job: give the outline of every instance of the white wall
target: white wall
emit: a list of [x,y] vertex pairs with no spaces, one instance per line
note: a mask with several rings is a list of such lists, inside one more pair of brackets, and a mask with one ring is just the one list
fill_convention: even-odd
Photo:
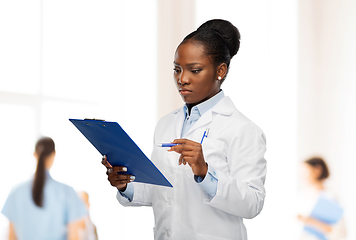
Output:
[[356,129],[355,125],[356,119],[356,26],[356,1],[350,0],[334,1],[330,0],[322,1],[315,1],[299,0],[299,83],[298,142],[298,160],[302,161],[313,155],[321,155],[328,162],[331,172],[328,187],[339,195],[340,200],[344,204],[346,221],[348,228],[348,239],[356,239],[356,232],[354,226],[356,222],[355,214],[356,210],[355,204],[356,196],[354,189],[353,178],[356,167]]
[[176,89],[173,78],[173,63],[175,51],[178,45],[188,33],[192,32],[195,28],[195,0],[184,0],[174,1],[158,0],[158,11],[157,15],[158,31],[157,45],[158,43],[157,74],[157,101],[158,105],[157,113],[158,119],[172,111],[182,106],[183,102]]

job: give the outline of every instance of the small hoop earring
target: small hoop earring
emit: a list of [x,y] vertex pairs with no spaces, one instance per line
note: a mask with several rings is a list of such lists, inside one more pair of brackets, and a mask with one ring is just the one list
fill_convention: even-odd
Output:
[[221,79],[220,75],[218,78],[219,82]]

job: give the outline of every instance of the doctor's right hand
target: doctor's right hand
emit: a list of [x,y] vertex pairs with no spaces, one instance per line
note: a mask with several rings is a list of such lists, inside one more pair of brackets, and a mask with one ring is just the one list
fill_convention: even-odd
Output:
[[107,161],[107,157],[104,155],[102,159],[102,163],[107,169],[108,180],[112,186],[116,187],[118,190],[122,192],[126,190],[127,184],[127,183],[134,181],[135,177],[131,175],[125,174],[121,174],[127,172],[127,168],[122,166],[118,166],[112,167],[112,165]]

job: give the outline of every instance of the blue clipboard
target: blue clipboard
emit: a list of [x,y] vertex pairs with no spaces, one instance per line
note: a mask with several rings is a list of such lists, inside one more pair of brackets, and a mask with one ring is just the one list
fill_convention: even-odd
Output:
[[117,122],[111,122],[100,120],[89,120],[69,119],[76,127],[102,155],[106,155],[109,163],[113,166],[124,166],[128,169],[127,173],[135,176],[135,182],[145,183],[170,187],[173,187],[164,176],[142,151]]
[[[343,209],[338,203],[331,199],[323,195],[321,195],[318,200],[313,209],[310,216],[321,221],[331,225],[337,223],[342,217],[344,211]],[[316,229],[310,226],[306,226],[305,225],[304,230],[314,235],[320,239],[321,240],[327,240],[326,236],[323,233]]]
[[338,222],[342,217],[344,211],[342,207],[334,200],[327,197],[323,195],[321,195],[318,200],[314,208],[311,213],[311,216],[315,218],[328,224],[334,224]]

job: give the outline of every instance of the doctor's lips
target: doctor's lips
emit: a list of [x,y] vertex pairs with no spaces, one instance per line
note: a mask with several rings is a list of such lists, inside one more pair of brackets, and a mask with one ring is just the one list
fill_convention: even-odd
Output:
[[181,95],[185,95],[191,93],[189,92],[193,92],[191,90],[184,88],[180,88],[179,91]]

